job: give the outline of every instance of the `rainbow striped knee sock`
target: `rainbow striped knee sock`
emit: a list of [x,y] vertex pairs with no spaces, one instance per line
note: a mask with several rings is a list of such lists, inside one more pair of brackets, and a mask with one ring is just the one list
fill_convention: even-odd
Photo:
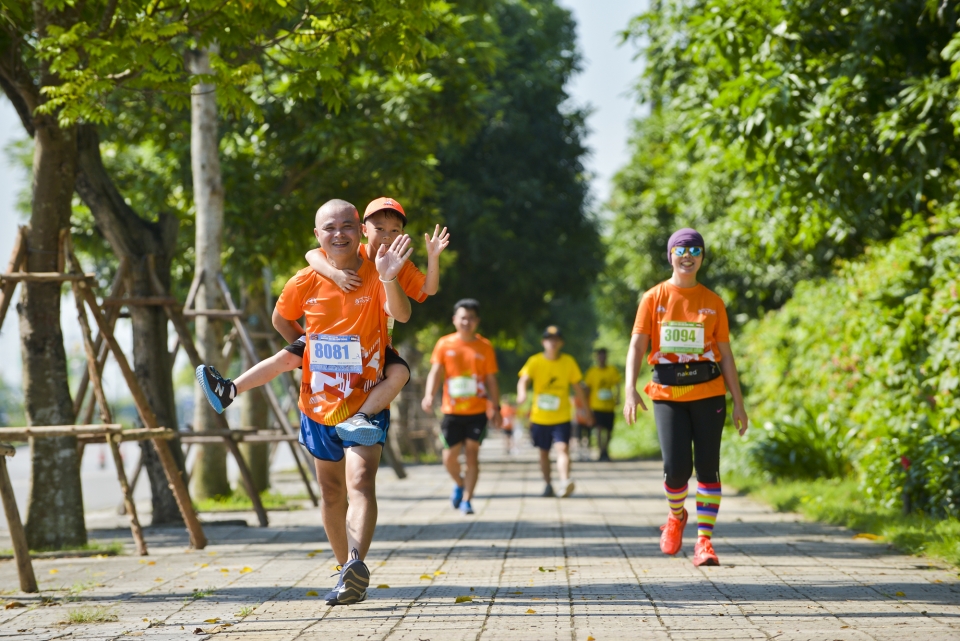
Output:
[[669,488],[665,482],[664,487],[665,494],[672,514],[678,519],[683,519],[684,504],[688,493],[688,485],[684,484],[682,488],[676,489]]
[[696,500],[696,504],[698,523],[698,536],[711,538],[712,536],[721,500],[722,491],[720,482],[712,483],[706,483],[698,482]]

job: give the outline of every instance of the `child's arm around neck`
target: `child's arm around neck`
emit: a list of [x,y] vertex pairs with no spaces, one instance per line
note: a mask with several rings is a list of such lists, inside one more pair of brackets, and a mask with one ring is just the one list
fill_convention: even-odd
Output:
[[[339,270],[332,265],[321,248],[316,248],[309,251],[305,254],[305,258],[310,267],[322,276],[332,281],[345,292],[350,292],[358,288],[362,284],[362,280],[355,270]],[[362,245],[360,251],[366,252],[366,247]]]

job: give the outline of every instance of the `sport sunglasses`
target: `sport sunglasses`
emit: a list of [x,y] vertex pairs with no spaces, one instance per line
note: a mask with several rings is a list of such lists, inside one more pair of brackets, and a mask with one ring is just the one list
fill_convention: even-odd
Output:
[[673,256],[682,257],[688,253],[692,257],[697,257],[701,256],[703,252],[703,248],[699,247],[681,247],[677,246],[672,249]]

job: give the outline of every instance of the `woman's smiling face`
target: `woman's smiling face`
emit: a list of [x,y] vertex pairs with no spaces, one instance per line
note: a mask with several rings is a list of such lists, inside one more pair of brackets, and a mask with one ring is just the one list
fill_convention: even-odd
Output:
[[695,276],[702,264],[703,256],[702,247],[698,256],[691,255],[687,247],[682,256],[678,256],[674,250],[679,248],[674,247],[670,252],[671,264],[675,273],[680,275],[689,276]]

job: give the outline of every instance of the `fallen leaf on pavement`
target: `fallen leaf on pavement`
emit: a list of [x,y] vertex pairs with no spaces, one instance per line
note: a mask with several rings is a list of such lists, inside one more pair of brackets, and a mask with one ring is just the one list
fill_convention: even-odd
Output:
[[49,570],[50,575],[51,574],[55,574],[59,572],[59,570],[57,569],[53,569]]
[[420,576],[421,581],[422,580],[432,580],[434,577],[430,575],[426,574],[424,574]]
[[208,619],[205,619],[204,622],[207,623],[216,623],[220,621],[220,619],[218,618],[212,618]]
[[8,609],[21,608],[26,607],[22,602],[16,601],[12,601],[5,604],[4,609]]
[[253,571],[253,569],[247,566],[246,566],[240,570],[241,575],[242,574],[249,573]]
[[436,571],[433,573],[435,577],[441,575],[446,574],[446,572],[442,571]]
[[586,641],[595,641],[595,638],[592,636],[588,636]]
[[308,590],[305,595],[314,597],[319,596],[318,592],[314,590]]
[[509,594],[520,595],[524,593],[521,591],[514,591]]
[[900,597],[904,597],[905,595],[906,594],[902,591],[897,591],[895,594],[895,596]]
[[193,634],[198,635],[204,634],[204,632],[201,627],[197,627],[193,632]]
[[883,537],[875,534],[869,533],[858,533],[851,538],[861,540],[867,540],[876,541],[883,540]]
[[376,586],[379,589],[388,589],[390,586],[386,584],[380,584]]
[[473,598],[472,596],[457,596],[454,603],[472,602]]
[[527,612],[525,613],[529,614],[533,614],[537,612],[536,611],[532,609],[529,609],[525,611]]

